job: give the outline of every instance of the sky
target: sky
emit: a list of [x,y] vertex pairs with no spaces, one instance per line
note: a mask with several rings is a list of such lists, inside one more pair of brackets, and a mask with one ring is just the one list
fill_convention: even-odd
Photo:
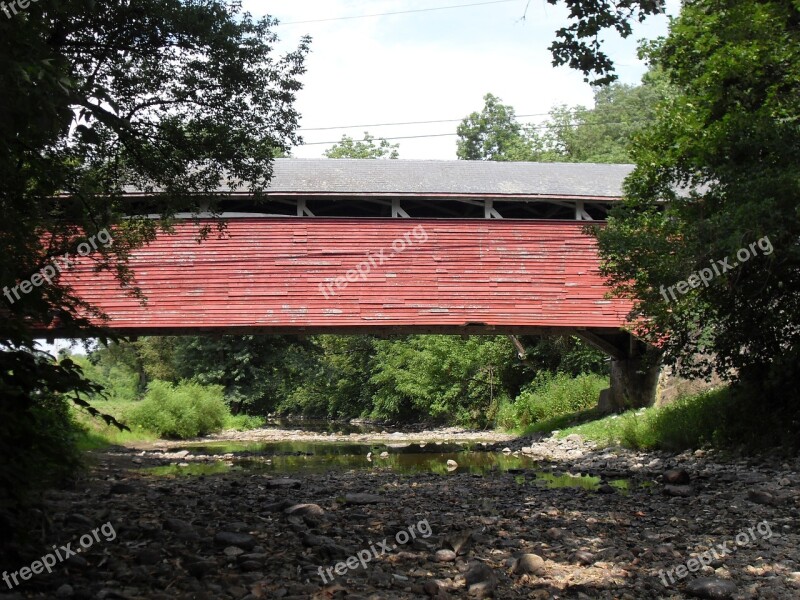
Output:
[[[311,52],[296,106],[302,116],[300,133],[307,145],[292,150],[295,157],[320,157],[329,144],[314,143],[338,141],[344,133],[360,140],[365,130],[378,137],[454,134],[459,120],[483,107],[483,95],[492,93],[514,107],[518,115],[542,115],[519,119],[524,122],[540,122],[552,107],[560,104],[592,106],[592,91],[581,74],[566,67],[553,68],[548,47],[554,38],[554,32],[568,22],[564,6],[552,6],[544,0],[507,0],[499,1],[477,0],[243,0],[244,8],[256,16],[270,15],[282,21],[276,30],[281,39],[275,50],[283,51],[295,47],[303,34],[312,36]],[[657,16],[638,26],[626,41],[610,32],[605,36],[607,53],[614,59],[622,83],[637,84],[646,67],[636,56],[637,40],[666,34],[667,16]],[[400,144],[400,158],[427,159],[455,159],[456,136],[446,136],[392,141]],[[363,18],[342,19],[346,17],[482,3],[474,6]],[[451,119],[455,122],[378,127],[373,124]],[[667,13],[677,13],[677,0],[670,0]],[[371,125],[345,129],[340,126]],[[338,20],[297,23],[324,19]]]

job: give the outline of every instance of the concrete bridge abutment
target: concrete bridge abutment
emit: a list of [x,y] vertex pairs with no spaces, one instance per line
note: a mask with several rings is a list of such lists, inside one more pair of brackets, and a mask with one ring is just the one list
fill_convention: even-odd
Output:
[[653,406],[656,402],[662,363],[660,351],[635,338],[631,334],[624,332],[612,335],[605,335],[583,332],[578,336],[591,345],[610,355],[611,359],[610,387],[601,392],[598,407],[601,412],[607,413],[622,412],[629,409]]
[[658,383],[661,371],[661,365],[655,351],[646,351],[642,354],[620,359],[612,358],[611,365],[610,387],[607,394],[606,407],[601,400],[600,409],[608,412],[621,412],[625,410],[652,406],[656,403]]

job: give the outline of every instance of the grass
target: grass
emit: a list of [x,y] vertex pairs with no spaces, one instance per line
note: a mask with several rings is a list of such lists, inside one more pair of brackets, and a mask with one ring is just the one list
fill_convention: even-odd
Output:
[[629,411],[620,415],[613,415],[591,422],[561,430],[559,436],[575,434],[604,445],[620,445],[635,449],[653,449],[680,450],[708,445],[722,445],[726,424],[725,411],[731,400],[729,388],[722,388],[693,396],[684,397],[665,407],[655,407]]
[[573,413],[557,415],[537,422],[525,428],[518,429],[516,432],[522,435],[530,435],[536,433],[546,433],[567,428],[594,421],[600,418],[595,408],[578,411]]
[[582,375],[575,377],[562,373],[552,374],[542,373],[522,390],[515,400],[502,402],[498,410],[496,421],[498,425],[508,430],[529,432],[536,431],[551,431],[573,422],[577,418],[590,418],[591,411],[597,403],[600,391],[608,386],[608,378],[594,374]]
[[100,401],[92,403],[94,407],[102,413],[109,414],[113,416],[119,421],[130,426],[131,431],[120,431],[115,427],[106,425],[101,419],[92,417],[83,410],[73,407],[73,414],[76,422],[83,431],[79,435],[77,441],[80,451],[99,449],[114,445],[127,445],[142,442],[151,442],[156,441],[160,438],[155,434],[138,427],[131,426],[127,422],[126,416],[137,403],[133,402],[118,402]]
[[560,430],[558,437],[576,434],[605,446],[618,445],[634,449],[679,451],[707,446],[723,449],[738,449],[752,451],[778,447],[788,451],[797,446],[798,440],[797,410],[766,410],[767,403],[762,395],[744,392],[741,388],[722,387],[696,395],[680,398],[668,406],[647,408],[602,418]]
[[123,431],[119,431],[113,427],[104,427],[101,429],[87,429],[79,435],[77,442],[78,447],[81,451],[101,449],[116,445],[121,446],[144,442],[153,442],[159,439],[157,435],[144,431],[135,431],[131,432]]
[[266,424],[266,419],[262,417],[240,414],[238,415],[227,415],[224,424],[223,429],[227,430],[244,431],[260,428]]

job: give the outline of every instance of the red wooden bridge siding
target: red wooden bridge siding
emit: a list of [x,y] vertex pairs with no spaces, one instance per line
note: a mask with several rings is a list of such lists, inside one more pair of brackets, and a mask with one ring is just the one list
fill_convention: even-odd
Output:
[[[597,271],[598,263],[594,240],[582,234],[583,223],[569,221],[372,219],[352,218],[231,218],[225,239],[213,236],[198,245],[196,240],[198,225],[188,222],[178,225],[176,235],[161,235],[154,243],[134,253],[131,264],[137,282],[147,298],[147,305],[126,295],[109,273],[92,273],[88,264],[77,267],[65,279],[81,297],[110,315],[110,326],[119,331],[137,333],[200,330],[232,331],[256,328],[273,332],[303,328],[310,331],[447,328],[483,323],[503,331],[531,328],[588,329],[620,329],[630,306],[625,301],[605,299],[607,289]],[[370,272],[343,287],[324,288],[329,297],[319,288],[360,265],[369,265]],[[399,252],[399,241],[405,239],[406,248]],[[378,264],[381,249],[384,253],[384,264]],[[367,253],[375,257],[370,265]]]

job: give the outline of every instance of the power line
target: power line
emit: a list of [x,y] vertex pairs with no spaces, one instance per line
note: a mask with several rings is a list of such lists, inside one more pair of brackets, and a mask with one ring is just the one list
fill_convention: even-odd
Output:
[[[395,136],[389,137],[375,136],[376,140],[393,140],[416,139],[456,136],[459,134],[453,131],[452,133],[430,134],[403,136]],[[650,122],[645,120],[638,121],[618,122],[607,122],[585,123],[580,125],[600,125],[604,126],[627,125],[632,125]],[[553,129],[562,129],[570,127],[569,125],[542,124],[540,125],[532,125],[531,128],[536,129],[552,128]],[[339,144],[343,140],[319,142],[304,142],[302,146],[319,145],[326,145]]]
[[[408,125],[446,123],[455,122],[462,122],[464,118],[458,119],[448,119],[408,122],[400,122],[380,123],[357,125],[334,126],[326,127],[319,127],[309,128],[299,127],[303,131],[319,131],[343,129],[349,129],[371,127],[396,126]],[[539,113],[535,114],[515,115],[516,118],[523,118],[547,116],[551,113]]]
[[[419,135],[405,136],[383,137],[376,138],[376,140],[389,140],[412,139],[423,138],[442,137],[459,135],[456,133],[444,133],[442,134],[435,134]],[[341,143],[342,140],[337,140],[332,142],[313,142],[303,143],[302,146],[315,145],[319,145],[336,144]]]
[[494,0],[474,3],[446,6],[381,13],[329,18],[306,20],[286,22],[279,22],[279,25],[290,25],[314,23],[367,18],[405,14],[435,11],[470,7],[515,2],[519,2],[519,0]]

